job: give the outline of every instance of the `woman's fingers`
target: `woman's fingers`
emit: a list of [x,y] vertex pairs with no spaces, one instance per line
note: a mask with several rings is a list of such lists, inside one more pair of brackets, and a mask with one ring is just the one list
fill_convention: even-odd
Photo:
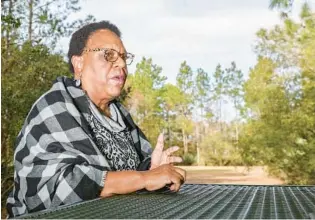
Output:
[[175,152],[180,149],[179,148],[178,146],[173,146],[175,147],[168,148],[167,150],[163,151],[162,162],[161,160],[162,164],[176,163],[178,163],[182,162],[182,158],[177,156],[171,156],[171,154]]
[[169,188],[172,192],[173,191],[178,192],[180,188],[180,185],[178,184],[173,183]]
[[156,146],[155,150],[156,149],[161,150],[162,151],[164,147],[164,137],[163,133],[161,133],[158,138]]
[[182,176],[183,183],[184,182],[186,181],[186,171],[180,168],[176,167],[174,167],[175,171]]
[[175,184],[172,184],[169,188],[171,191],[175,191]]
[[184,183],[185,179],[185,171],[179,168],[175,168],[173,165],[167,164],[168,165],[163,165],[149,171],[144,171],[142,174],[144,181],[144,188],[150,191],[154,190],[159,189],[169,184],[170,184],[170,190],[174,191],[178,191],[181,185]]
[[171,163],[181,163],[183,161],[181,157],[173,156],[169,157],[168,156],[168,161],[166,162]]
[[179,191],[180,187],[184,182],[184,177],[179,173],[175,170],[174,171],[172,177],[171,175],[171,180],[172,184],[170,188],[173,191]]
[[175,152],[179,150],[179,147],[178,146],[175,146],[171,147],[165,150],[164,153],[169,156],[170,155]]

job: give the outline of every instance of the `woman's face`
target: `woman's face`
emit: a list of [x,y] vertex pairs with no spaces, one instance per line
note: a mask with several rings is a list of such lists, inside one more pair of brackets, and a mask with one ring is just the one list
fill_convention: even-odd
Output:
[[[126,80],[127,74],[127,69],[126,65],[125,60],[118,56],[117,60],[114,62],[107,61],[104,56],[105,52],[104,49],[113,49],[121,54],[125,54],[126,52],[123,44],[119,37],[114,33],[108,30],[99,30],[93,33],[88,40],[86,45],[85,50],[82,55],[82,79],[81,77],[82,84],[82,88],[98,100],[112,100],[120,95]],[[96,49],[101,51],[90,51]]]

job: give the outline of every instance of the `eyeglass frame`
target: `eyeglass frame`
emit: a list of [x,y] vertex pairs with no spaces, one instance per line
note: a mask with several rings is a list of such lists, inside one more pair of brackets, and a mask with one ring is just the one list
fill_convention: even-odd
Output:
[[[128,52],[126,53],[121,53],[116,50],[112,48],[96,48],[92,49],[84,49],[83,52],[95,52],[104,51],[104,59],[109,62],[113,63],[117,61],[119,56],[121,58],[122,58],[126,64],[127,65],[131,65],[131,63],[132,63],[135,56],[134,54]],[[116,59],[112,61],[107,59],[106,52],[108,51],[113,51],[117,53],[118,55]],[[129,64],[126,62],[126,58],[129,54],[131,60]]]

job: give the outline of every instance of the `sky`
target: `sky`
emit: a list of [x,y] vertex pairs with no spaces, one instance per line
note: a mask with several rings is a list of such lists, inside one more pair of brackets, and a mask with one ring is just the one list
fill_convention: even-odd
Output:
[[[97,21],[108,20],[118,26],[122,33],[122,39],[128,52],[136,54],[133,64],[129,66],[129,72],[133,73],[138,62],[144,57],[153,59],[153,63],[163,67],[162,75],[167,76],[169,82],[175,84],[178,71],[181,63],[185,60],[195,72],[198,68],[202,68],[211,75],[214,71],[216,66],[220,64],[225,68],[229,67],[233,60],[247,77],[249,68],[254,66],[256,62],[256,56],[253,50],[253,46],[256,38],[255,33],[261,28],[271,29],[275,24],[281,24],[279,12],[268,8],[270,0],[150,0],[81,0],[81,11],[71,16],[71,19],[81,18],[89,14],[94,15]],[[298,17],[303,0],[295,0],[292,12],[293,17]],[[61,41],[59,45],[66,54],[70,37]],[[315,0],[309,0],[310,4],[315,5]]]
[[[168,82],[175,84],[180,65],[185,60],[195,72],[198,68],[202,68],[211,75],[215,72],[215,68],[219,63],[224,68],[228,68],[231,62],[235,61],[238,68],[248,77],[249,69],[256,64],[256,55],[253,49],[256,38],[256,32],[261,28],[270,29],[277,24],[281,24],[279,11],[269,9],[269,0],[149,0],[81,0],[82,8],[80,12],[70,16],[73,19],[82,18],[89,14],[93,15],[98,20],[108,20],[118,26],[122,33],[122,39],[127,50],[136,55],[134,62],[128,67],[130,74],[134,72],[138,62],[144,57],[153,59],[153,63],[162,67],[162,75],[167,76]],[[295,0],[292,11],[293,18],[297,19],[304,0]],[[61,40],[59,45],[66,54],[68,48],[69,38]],[[315,0],[308,0],[313,9],[315,9]]]

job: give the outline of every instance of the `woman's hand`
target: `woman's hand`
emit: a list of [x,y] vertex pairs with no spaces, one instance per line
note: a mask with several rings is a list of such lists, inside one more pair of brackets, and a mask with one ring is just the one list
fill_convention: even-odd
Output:
[[180,157],[170,155],[180,149],[176,146],[171,147],[164,151],[163,149],[164,147],[164,137],[163,133],[159,135],[157,142],[157,144],[151,156],[151,165],[150,170],[158,167],[164,164],[178,163],[182,162],[182,158]]
[[142,172],[142,174],[144,181],[144,188],[149,191],[151,191],[159,189],[167,185],[170,185],[170,190],[178,192],[181,186],[185,181],[186,179],[186,171],[182,169],[169,164],[164,164],[154,169],[147,171]]
[[100,194],[101,197],[107,197],[112,196],[116,194],[125,194],[137,191],[138,190],[145,189],[149,191],[157,190],[166,186],[166,185],[170,185],[170,190],[174,191],[178,191],[181,185],[185,182],[186,178],[186,171],[182,169],[175,167],[170,164],[165,164],[163,165],[151,170],[143,171],[128,170],[122,171],[108,171],[106,177],[104,186]]

